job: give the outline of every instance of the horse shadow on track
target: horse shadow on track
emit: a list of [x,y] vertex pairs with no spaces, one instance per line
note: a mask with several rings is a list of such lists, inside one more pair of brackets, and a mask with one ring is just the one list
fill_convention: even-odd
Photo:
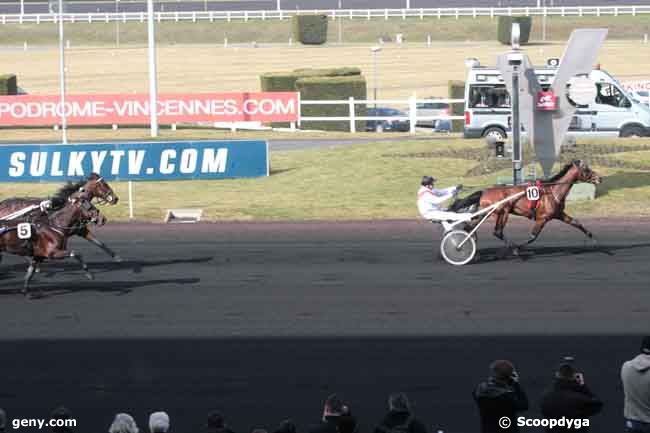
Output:
[[[99,274],[116,271],[130,270],[135,273],[141,273],[143,269],[162,266],[185,265],[189,265],[207,263],[213,260],[212,256],[208,257],[203,257],[183,259],[154,260],[150,261],[144,260],[126,260],[119,262],[105,261],[107,262],[87,262],[90,271],[94,274]],[[64,261],[54,261],[44,262],[41,266],[40,278],[45,278],[53,276],[60,273],[77,272],[81,270],[79,264],[72,260],[68,259]],[[23,264],[14,264],[6,266],[1,266],[0,278],[4,279],[14,277],[12,274],[25,274],[27,267],[27,263]]]
[[[34,284],[30,290],[31,294],[40,289],[43,294],[39,299],[76,293],[93,291],[103,293],[114,293],[118,296],[130,293],[135,289],[142,287],[153,286],[164,284],[174,284],[178,285],[195,284],[199,282],[200,278],[179,278],[177,279],[164,279],[141,281],[91,281],[83,280],[44,284]],[[21,295],[21,288],[14,287],[8,290],[0,290],[0,296],[15,295]],[[4,286],[15,286],[15,282],[11,284],[1,284],[0,288]]]
[[576,246],[549,246],[533,248],[533,247],[521,249],[518,255],[513,254],[510,250],[504,247],[479,249],[480,256],[475,263],[480,264],[498,261],[508,261],[516,260],[525,261],[540,257],[565,257],[589,254],[604,254],[610,256],[615,256],[617,251],[622,251],[646,248],[650,248],[650,242],[625,245],[613,245],[603,244]]

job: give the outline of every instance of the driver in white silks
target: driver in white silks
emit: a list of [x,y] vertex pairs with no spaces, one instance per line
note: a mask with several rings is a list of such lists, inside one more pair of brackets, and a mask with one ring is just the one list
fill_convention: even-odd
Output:
[[441,207],[441,204],[454,197],[462,189],[462,185],[458,185],[443,189],[435,189],[434,186],[436,179],[430,176],[423,176],[420,187],[417,193],[417,203],[418,209],[422,218],[432,221],[444,221],[471,220],[472,213],[463,213],[451,212]]

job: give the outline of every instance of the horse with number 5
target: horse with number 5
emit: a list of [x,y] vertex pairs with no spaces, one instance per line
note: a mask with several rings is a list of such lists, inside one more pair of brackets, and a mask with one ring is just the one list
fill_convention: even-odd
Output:
[[[567,164],[554,176],[536,185],[519,185],[508,187],[493,187],[478,191],[463,199],[459,200],[452,205],[450,210],[455,211],[478,204],[480,209],[484,209],[509,197],[519,194],[516,198],[504,202],[494,213],[496,220],[493,234],[499,239],[503,241],[516,253],[522,247],[530,244],[535,241],[546,224],[553,219],[557,219],[578,229],[593,241],[593,234],[588,230],[576,219],[568,215],[565,211],[565,201],[573,185],[577,182],[585,182],[596,184],[601,183],[601,177],[584,162],[580,160],[574,160]],[[516,245],[510,242],[504,235],[504,230],[510,214],[526,217],[534,221],[534,225],[530,234],[528,241],[521,245]],[[531,207],[530,199],[538,198]],[[528,194],[524,194],[528,188]]]
[[[96,198],[99,204],[103,204],[116,205],[119,199],[110,186],[102,177],[95,173],[91,173],[88,177],[75,183],[69,183],[60,188],[58,192],[49,199],[28,197],[16,197],[7,199],[0,202],[0,219],[6,219],[21,218],[25,215],[41,211],[46,209],[39,209],[41,204],[48,201],[51,203],[51,210],[54,211],[63,207],[66,203],[69,197],[76,193],[82,194],[85,199],[91,201]],[[123,260],[116,253],[90,231],[86,224],[82,224],[73,234],[82,237],[93,244],[100,248],[116,261]]]
[[[83,223],[92,222],[102,226],[106,221],[105,217],[83,196],[75,194],[69,197],[65,206],[58,210],[46,215],[27,220],[0,220],[0,251],[29,258],[30,262],[26,273],[22,292],[27,296],[30,282],[38,266],[45,260],[72,258],[76,259],[84,271],[87,278],[92,281],[93,277],[81,255],[72,250],[68,251],[68,238],[74,234]],[[35,295],[43,296],[40,290]]]

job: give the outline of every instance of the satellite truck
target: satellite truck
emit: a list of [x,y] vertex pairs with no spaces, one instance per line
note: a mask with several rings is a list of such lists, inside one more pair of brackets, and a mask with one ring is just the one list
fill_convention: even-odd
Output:
[[[634,99],[614,77],[598,66],[588,76],[596,84],[596,98],[587,105],[579,105],[569,127],[568,136],[610,137],[635,137],[650,136],[650,108]],[[481,66],[477,59],[466,59],[468,71],[465,87],[465,115],[464,138],[492,137],[498,141],[504,141],[511,131],[511,103],[509,94],[500,71],[495,68]],[[546,67],[534,69],[543,91],[548,91],[554,79],[560,59],[554,58],[547,61]]]

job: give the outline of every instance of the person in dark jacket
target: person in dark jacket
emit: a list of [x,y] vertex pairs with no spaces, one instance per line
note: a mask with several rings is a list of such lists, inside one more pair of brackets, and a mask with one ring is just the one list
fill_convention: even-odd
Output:
[[[517,413],[527,410],[529,405],[527,396],[519,382],[519,377],[512,363],[506,360],[496,360],[490,364],[491,374],[487,381],[480,383],[474,391],[473,396],[479,410],[480,416],[482,433],[492,433],[519,432],[516,420]],[[504,417],[508,417],[508,422],[504,421]]]
[[321,423],[313,425],[309,428],[309,433],[337,433],[339,419],[345,410],[345,407],[342,401],[336,394],[332,394],[325,401],[322,419]]
[[389,396],[388,401],[389,410],[379,425],[374,430],[375,433],[427,433],[426,426],[414,416],[412,408],[407,396],[403,393],[394,393]]
[[219,411],[213,411],[208,414],[207,423],[207,433],[235,433],[226,425],[224,417]]
[[[541,403],[541,410],[544,417],[550,419],[584,420],[600,412],[603,407],[603,402],[592,393],[585,383],[584,376],[569,363],[562,363],[558,369],[552,387],[544,393]],[[552,429],[547,427],[548,432],[558,433],[579,431],[584,432],[589,431],[588,425],[572,426],[558,426]]]

